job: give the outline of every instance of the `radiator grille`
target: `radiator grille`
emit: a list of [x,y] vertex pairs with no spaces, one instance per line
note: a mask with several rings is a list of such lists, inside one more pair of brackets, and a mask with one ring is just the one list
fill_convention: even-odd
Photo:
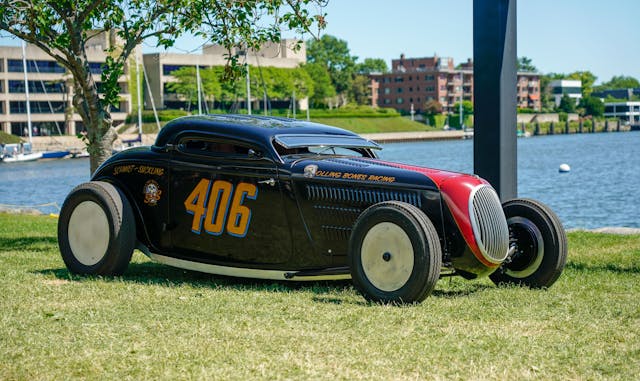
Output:
[[509,234],[506,219],[499,198],[493,189],[488,186],[484,185],[475,189],[471,196],[470,205],[470,215],[475,237],[481,252],[488,261],[495,263],[500,263],[505,259],[508,251],[509,241]]

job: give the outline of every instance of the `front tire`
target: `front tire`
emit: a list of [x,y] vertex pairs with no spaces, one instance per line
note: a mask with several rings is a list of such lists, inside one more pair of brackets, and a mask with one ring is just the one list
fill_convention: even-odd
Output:
[[135,221],[131,207],[126,197],[122,192],[110,183],[98,181],[91,181],[80,185],[73,189],[67,197],[62,207],[58,223],[58,242],[63,261],[71,273],[87,275],[121,275],[126,269],[130,261],[136,240]]
[[527,286],[533,288],[545,288],[551,286],[560,276],[566,263],[567,253],[567,240],[565,231],[559,219],[551,209],[542,203],[534,200],[526,199],[514,199],[504,203],[503,207],[509,228],[511,245],[515,245],[515,251],[496,272],[490,275],[490,279],[496,284],[514,284]]
[[432,292],[439,277],[442,260],[441,248],[437,232],[428,217],[418,208],[410,204],[394,201],[389,201],[376,204],[365,210],[356,221],[350,238],[348,260],[354,285],[368,301],[386,303],[411,303],[420,302]]

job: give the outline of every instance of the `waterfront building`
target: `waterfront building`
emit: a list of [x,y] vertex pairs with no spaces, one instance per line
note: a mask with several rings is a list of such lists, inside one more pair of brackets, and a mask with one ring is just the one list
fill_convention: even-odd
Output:
[[549,83],[549,87],[554,98],[555,104],[557,106],[559,106],[562,98],[565,95],[574,100],[577,105],[582,97],[582,85],[581,80],[568,80],[564,79],[562,80],[554,80]]
[[640,88],[628,88],[624,89],[608,89],[600,91],[594,92],[591,95],[595,97],[600,98],[604,100],[609,97],[613,98],[620,99],[632,100],[640,98]]
[[[143,61],[151,92],[145,91],[145,109],[151,109],[151,97],[157,109],[180,109],[185,107],[185,100],[178,95],[168,89],[167,85],[177,79],[170,74],[174,71],[184,67],[196,67],[196,64],[201,69],[216,66],[222,66],[226,64],[228,51],[221,45],[210,44],[203,46],[201,54],[161,53],[144,54]],[[284,39],[278,43],[267,42],[257,50],[250,49],[246,55],[243,49],[237,48],[232,49],[231,54],[239,54],[241,63],[247,62],[250,66],[260,67],[295,68],[302,64],[306,63],[306,48],[304,42],[290,39]],[[305,98],[298,104],[301,109],[307,109],[307,102]],[[299,41],[299,50],[293,49]],[[258,101],[262,97],[258,95]]]
[[[30,102],[29,102],[32,126],[32,134],[36,136],[57,135],[61,134],[74,135],[84,129],[80,116],[73,112],[72,100],[74,83],[70,74],[50,56],[34,45],[26,44],[27,72]],[[0,46],[0,130],[20,136],[28,135],[28,123],[22,51],[22,46]],[[102,66],[106,60],[105,50],[110,46],[110,40],[107,34],[101,33],[90,39],[87,44],[86,50],[92,75],[100,90]],[[117,80],[121,90],[119,94],[120,101],[118,106],[112,107],[111,114],[115,126],[123,123],[132,109],[132,100],[130,92],[130,68],[125,64],[124,75]],[[140,49],[136,49],[132,55],[140,54]]]
[[627,101],[625,102],[617,102],[605,103],[605,109],[604,116],[608,118],[618,118],[622,123],[636,126],[640,126],[640,101]]
[[[371,106],[390,107],[404,113],[408,113],[413,109],[417,113],[422,113],[427,102],[435,100],[441,104],[444,113],[456,113],[455,105],[460,99],[473,102],[473,61],[470,59],[456,66],[452,58],[438,56],[418,58],[407,58],[402,54],[400,58],[392,60],[391,71],[387,73],[370,73],[371,87],[372,91],[377,90],[377,94],[371,94]],[[540,77],[539,73],[518,72],[517,85],[517,101],[518,107],[540,110]]]

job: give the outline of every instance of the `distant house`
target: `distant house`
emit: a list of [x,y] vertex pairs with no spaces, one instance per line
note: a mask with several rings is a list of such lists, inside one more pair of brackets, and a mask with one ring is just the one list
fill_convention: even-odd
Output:
[[623,123],[627,124],[636,125],[640,125],[640,101],[628,101],[626,102],[619,102],[605,103],[605,111],[604,116],[607,117],[616,118],[620,119]]
[[555,104],[558,107],[562,98],[566,93],[570,98],[575,100],[577,105],[582,97],[582,84],[580,80],[554,80],[549,83],[549,87],[554,98]]

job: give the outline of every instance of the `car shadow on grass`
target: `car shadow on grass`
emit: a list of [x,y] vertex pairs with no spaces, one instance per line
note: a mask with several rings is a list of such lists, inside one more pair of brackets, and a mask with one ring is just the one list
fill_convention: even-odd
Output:
[[[259,291],[288,293],[297,291],[313,293],[312,300],[318,303],[339,305],[344,304],[375,305],[380,304],[365,301],[364,298],[354,301],[352,297],[355,291],[351,280],[327,281],[285,281],[230,277],[181,269],[152,262],[145,262],[141,263],[130,263],[125,273],[119,277],[83,276],[70,273],[66,268],[47,269],[36,271],[36,273],[55,277],[62,280],[78,282],[93,281],[97,279],[108,282],[119,282],[136,283],[142,285],[157,285],[171,287],[186,285],[196,288],[207,288],[240,291]],[[431,294],[430,298],[463,298],[482,291],[497,287],[492,285],[470,282],[462,287],[458,286],[447,285],[446,280],[440,279],[440,286]]]

